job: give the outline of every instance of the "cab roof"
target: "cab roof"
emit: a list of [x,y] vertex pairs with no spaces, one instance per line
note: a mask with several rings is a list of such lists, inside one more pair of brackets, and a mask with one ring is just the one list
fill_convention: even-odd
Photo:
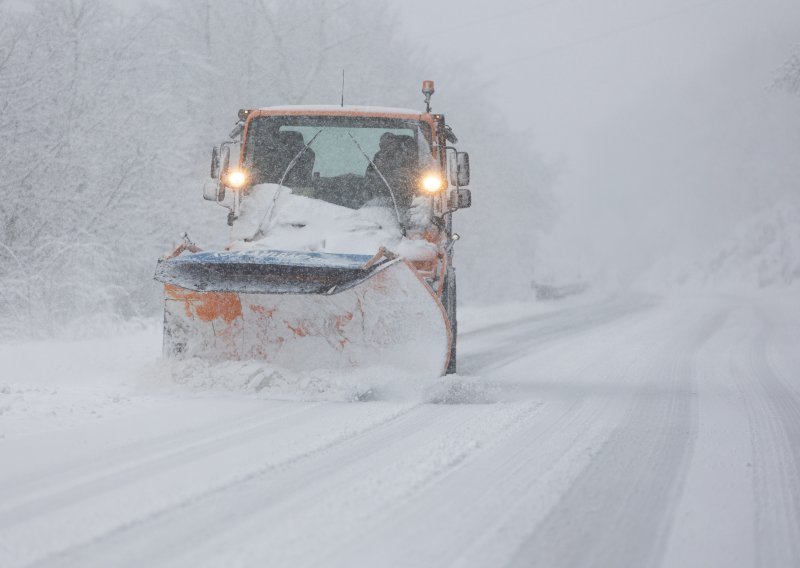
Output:
[[411,109],[387,107],[362,106],[316,105],[291,105],[287,106],[276,106],[253,109],[250,114],[258,116],[290,115],[325,116],[357,116],[387,118],[396,118],[418,120],[430,120],[430,115],[422,111]]

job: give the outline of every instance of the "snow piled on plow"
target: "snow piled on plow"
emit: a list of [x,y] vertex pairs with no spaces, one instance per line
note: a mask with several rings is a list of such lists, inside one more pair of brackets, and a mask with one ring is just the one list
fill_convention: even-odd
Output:
[[[365,263],[384,247],[399,255],[348,281],[325,282],[319,287],[311,270],[304,271],[303,282],[294,282],[295,272],[276,273],[275,282],[262,289],[235,289],[231,285],[236,274],[221,274],[214,283],[208,274],[197,275],[194,282],[164,279],[157,271],[157,279],[178,286],[165,288],[165,353],[180,359],[196,357],[216,361],[261,360],[269,364],[302,372],[319,368],[353,369],[382,365],[401,367],[417,376],[445,372],[449,355],[450,327],[446,312],[432,288],[422,279],[410,261],[437,262],[440,247],[423,238],[430,221],[430,199],[417,199],[405,217],[406,234],[402,234],[396,211],[376,199],[357,210],[294,194],[291,189],[274,184],[255,185],[243,198],[240,215],[231,229],[232,242],[225,253],[197,253],[168,261],[175,264],[206,255],[199,263],[216,264],[223,255],[229,260],[268,265],[275,259],[258,259],[263,253],[289,257],[314,254],[319,263],[313,270],[341,267],[340,254],[361,255]],[[285,267],[307,267],[307,258],[286,263]],[[302,289],[310,281],[315,287]]]

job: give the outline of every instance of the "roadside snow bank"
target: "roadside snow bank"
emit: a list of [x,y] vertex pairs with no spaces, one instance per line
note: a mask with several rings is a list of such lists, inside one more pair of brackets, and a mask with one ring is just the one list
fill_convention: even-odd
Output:
[[640,280],[640,284],[648,288],[663,289],[664,285],[688,288],[705,288],[741,290],[800,287],[800,204],[786,200],[756,215],[748,222],[741,225],[726,240],[689,261],[675,257],[669,257],[659,262]]
[[161,342],[161,326],[159,321],[151,320],[132,327],[124,326],[102,338],[75,340],[54,340],[0,345],[0,438],[33,432],[65,428],[100,419],[134,413],[154,403],[151,398],[134,392],[141,382],[142,372],[160,356]]
[[133,328],[123,327],[102,337],[74,340],[51,340],[9,344],[0,344],[0,384],[23,384],[27,386],[59,387],[63,385],[92,387],[127,384],[134,384],[138,379],[139,370],[147,363],[159,357],[161,350],[161,321],[155,319],[140,322]]

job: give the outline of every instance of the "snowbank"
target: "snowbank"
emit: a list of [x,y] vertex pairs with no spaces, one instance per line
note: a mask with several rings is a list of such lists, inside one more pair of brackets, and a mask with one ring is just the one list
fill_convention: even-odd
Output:
[[152,397],[141,392],[142,378],[159,359],[161,350],[161,321],[153,319],[138,329],[122,327],[105,336],[73,341],[59,340],[39,341],[0,345],[0,438],[37,431],[48,431],[141,411],[155,402]]
[[638,283],[646,287],[662,289],[666,286],[685,288],[702,288],[748,290],[772,288],[789,288],[800,287],[800,203],[795,203],[787,200],[761,212],[735,230],[728,239],[690,261],[674,256],[664,259],[655,265]]

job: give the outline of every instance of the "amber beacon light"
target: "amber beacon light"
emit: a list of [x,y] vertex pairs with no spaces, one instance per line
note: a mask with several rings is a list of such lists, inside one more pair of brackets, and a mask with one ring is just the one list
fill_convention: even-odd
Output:
[[422,83],[422,92],[425,97],[426,108],[426,112],[431,113],[430,99],[435,92],[434,81],[430,80],[424,80]]

